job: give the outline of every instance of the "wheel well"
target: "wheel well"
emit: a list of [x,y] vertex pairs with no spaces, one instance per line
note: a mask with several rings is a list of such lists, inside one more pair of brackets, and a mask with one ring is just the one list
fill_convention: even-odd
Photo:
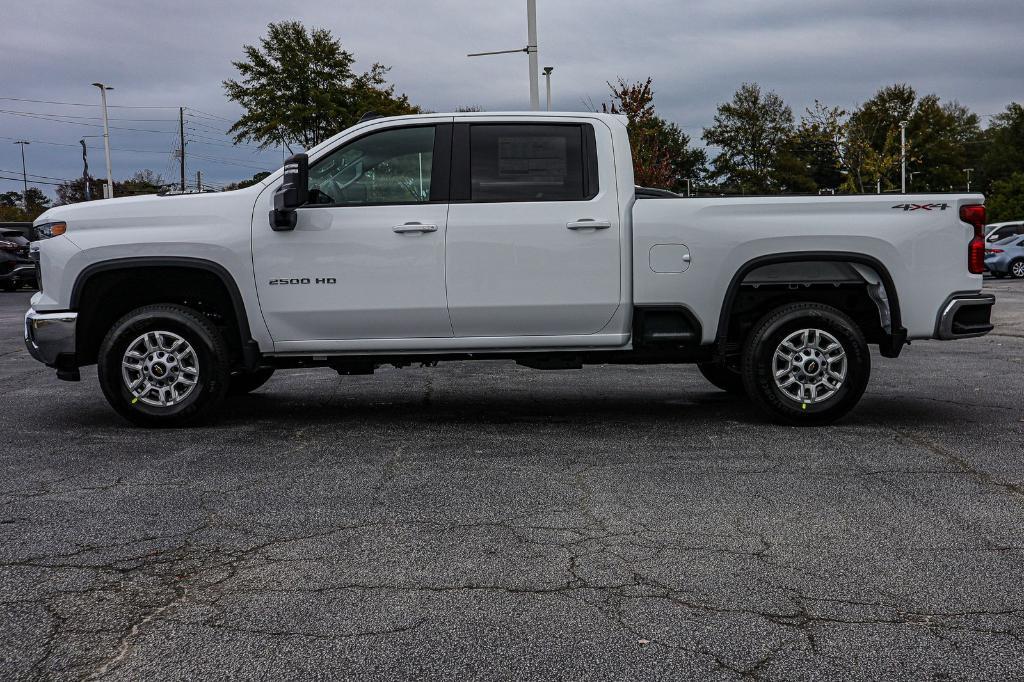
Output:
[[188,265],[126,264],[84,273],[76,283],[71,305],[79,312],[76,333],[76,359],[78,366],[96,363],[99,345],[115,321],[137,307],[157,303],[175,303],[194,309],[206,316],[221,330],[230,350],[232,365],[246,364],[247,346],[250,342],[245,312],[238,295],[215,269]]
[[805,255],[780,255],[753,260],[737,272],[726,296],[718,331],[719,354],[728,360],[737,358],[747,335],[759,319],[770,310],[789,303],[809,301],[833,306],[851,317],[861,330],[868,343],[878,343],[884,355],[897,356],[907,333],[901,326],[898,300],[890,275],[880,263],[867,256],[840,254],[809,254]]

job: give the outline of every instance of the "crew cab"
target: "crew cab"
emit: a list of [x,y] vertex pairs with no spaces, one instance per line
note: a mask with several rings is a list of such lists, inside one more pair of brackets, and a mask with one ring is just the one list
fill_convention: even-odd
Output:
[[252,187],[216,194],[128,197],[51,208],[37,220],[33,251],[41,276],[24,323],[27,349],[64,379],[78,380],[82,366],[97,364],[101,389],[115,410],[140,426],[179,425],[209,417],[229,394],[255,390],[277,369],[320,365],[343,374],[372,373],[378,366],[479,359],[508,359],[539,370],[572,369],[587,364],[694,363],[714,386],[748,396],[776,420],[798,424],[824,424],[842,416],[857,404],[869,380],[872,347],[893,358],[913,339],[961,339],[987,334],[994,297],[981,292],[985,242],[983,196],[975,194],[685,198],[635,187],[626,119],[605,113],[436,113],[365,120],[288,161],[283,168]]

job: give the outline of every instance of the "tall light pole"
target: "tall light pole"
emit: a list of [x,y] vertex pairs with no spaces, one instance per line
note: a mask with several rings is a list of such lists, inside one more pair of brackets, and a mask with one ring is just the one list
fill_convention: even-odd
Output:
[[532,110],[539,110],[540,106],[539,99],[539,91],[538,54],[536,16],[536,0],[527,0],[528,43],[525,48],[509,50],[503,50],[472,53],[467,54],[468,57],[474,57],[525,52],[528,56],[529,68],[530,98],[530,105]]
[[24,147],[31,143],[26,140],[20,140],[13,143],[21,146],[21,153],[23,169],[23,188],[24,186],[23,201],[24,207],[27,212],[28,209],[28,199],[27,172]]
[[975,170],[972,168],[967,168],[962,170],[966,173],[967,179],[967,186],[966,188],[967,192],[970,192],[971,178],[971,173]]
[[906,143],[906,129],[909,121],[904,120],[899,123],[901,134],[901,193],[906,194],[907,189],[906,182],[907,166]]
[[106,91],[114,89],[100,82],[96,82],[91,85],[100,88],[103,114],[103,123],[104,131],[103,135],[106,160],[107,178],[107,182],[104,193],[106,198],[113,198],[113,186],[111,160],[109,142],[109,136],[108,115],[106,97]]
[[546,110],[551,112],[551,74],[553,71],[553,67],[548,66],[543,68],[543,72],[546,80]]

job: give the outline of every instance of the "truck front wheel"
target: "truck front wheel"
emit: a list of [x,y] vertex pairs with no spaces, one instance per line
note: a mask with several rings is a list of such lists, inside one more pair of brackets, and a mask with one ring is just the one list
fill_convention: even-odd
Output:
[[98,376],[104,395],[115,410],[134,424],[149,427],[180,426],[196,422],[211,415],[223,401],[228,390],[230,377],[228,348],[221,333],[205,316],[185,306],[156,303],[133,310],[115,323],[104,338],[98,353]]
[[818,425],[830,423],[842,417],[856,405],[866,388],[870,374],[870,352],[862,333],[854,321],[837,309],[826,305],[808,302],[786,305],[771,311],[757,323],[745,342],[742,361],[743,379],[747,392],[754,401],[779,422],[801,425]]

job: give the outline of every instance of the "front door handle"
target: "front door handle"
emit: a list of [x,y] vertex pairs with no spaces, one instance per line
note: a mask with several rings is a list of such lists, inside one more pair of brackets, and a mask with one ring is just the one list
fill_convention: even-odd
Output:
[[567,229],[573,230],[588,229],[607,229],[611,227],[611,222],[607,220],[599,220],[584,218],[566,224]]
[[392,228],[395,233],[419,233],[436,232],[438,228],[433,224],[425,224],[417,222],[410,222],[399,225],[396,225]]

